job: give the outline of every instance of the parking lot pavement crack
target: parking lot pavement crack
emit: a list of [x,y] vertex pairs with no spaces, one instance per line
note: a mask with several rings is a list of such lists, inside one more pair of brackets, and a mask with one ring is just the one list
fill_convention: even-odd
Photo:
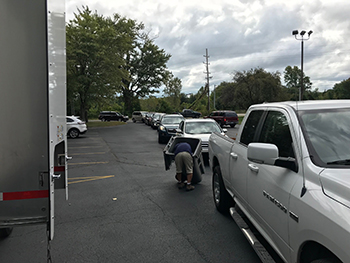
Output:
[[142,195],[146,198],[156,206],[157,206],[164,216],[172,222],[174,226],[177,230],[183,237],[197,254],[202,258],[204,262],[206,262],[210,263],[211,261],[206,257],[204,252],[203,252],[197,247],[195,243],[191,241],[191,239],[187,233],[176,223],[175,219],[164,210],[161,205],[154,200],[153,196],[147,193],[146,195],[145,191],[142,191]]
[[[102,139],[108,148],[109,151],[114,158],[116,162],[122,164],[133,165],[137,166],[155,168],[160,168],[164,166],[162,165],[154,165],[146,163],[143,163],[135,161],[135,160],[140,159],[138,160],[143,160],[143,158],[135,158],[132,160],[126,158],[124,159],[119,158],[115,152],[113,151],[109,145],[111,143],[107,143],[104,139]],[[144,154],[147,155],[151,152],[145,150]],[[139,153],[140,155],[140,152]]]

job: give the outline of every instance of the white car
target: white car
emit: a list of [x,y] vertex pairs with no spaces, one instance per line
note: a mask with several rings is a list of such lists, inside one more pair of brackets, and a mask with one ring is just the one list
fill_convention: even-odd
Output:
[[200,138],[202,142],[202,153],[208,154],[208,144],[210,135],[214,132],[217,132],[223,135],[227,132],[227,129],[222,129],[215,120],[211,119],[186,119],[180,123],[179,126],[179,135],[181,136],[195,138]]
[[67,136],[69,136],[71,138],[75,138],[79,137],[80,134],[83,134],[87,132],[87,126],[84,121],[80,120],[77,116],[66,116],[67,132]]

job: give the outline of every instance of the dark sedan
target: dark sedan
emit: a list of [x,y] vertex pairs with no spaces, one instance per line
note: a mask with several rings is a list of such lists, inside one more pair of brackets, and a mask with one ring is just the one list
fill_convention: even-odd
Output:
[[176,130],[179,126],[180,123],[185,119],[182,115],[178,114],[166,114],[161,118],[158,129],[158,142],[161,143],[166,143],[172,136],[176,135]]

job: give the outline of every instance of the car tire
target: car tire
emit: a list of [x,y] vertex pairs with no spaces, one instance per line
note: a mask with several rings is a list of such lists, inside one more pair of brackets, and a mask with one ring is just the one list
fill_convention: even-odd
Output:
[[325,259],[320,259],[314,260],[310,263],[340,263],[340,261],[338,259],[334,258],[323,258]]
[[225,188],[221,173],[220,166],[215,166],[214,168],[212,182],[212,187],[214,202],[216,207],[219,212],[225,214],[229,212],[229,208],[233,206],[234,206],[234,202],[232,198]]
[[80,133],[78,129],[72,128],[74,129],[69,130],[68,134],[70,138],[74,139],[75,138],[79,137],[79,135]]
[[0,228],[0,238],[4,238],[9,236],[11,233],[13,229],[14,228],[11,227],[7,228]]
[[232,124],[230,125],[232,129],[233,128],[235,127],[235,124]]
[[158,136],[158,142],[159,144],[163,144],[164,142],[163,138],[159,135]]

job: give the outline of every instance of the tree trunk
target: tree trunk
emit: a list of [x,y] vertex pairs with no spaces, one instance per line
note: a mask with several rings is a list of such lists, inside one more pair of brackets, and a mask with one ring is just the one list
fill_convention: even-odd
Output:
[[124,89],[123,92],[123,96],[125,108],[125,110],[128,116],[131,116],[133,111],[133,95],[131,91],[127,89]]

